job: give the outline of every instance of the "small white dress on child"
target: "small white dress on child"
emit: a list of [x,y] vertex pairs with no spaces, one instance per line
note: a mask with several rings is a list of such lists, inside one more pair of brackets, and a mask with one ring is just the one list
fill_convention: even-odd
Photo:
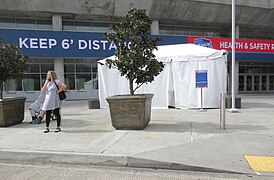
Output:
[[38,98],[39,99],[35,100],[36,101],[32,103],[29,107],[29,109],[33,110],[37,113],[39,113],[41,111],[45,98],[45,93],[41,93]]

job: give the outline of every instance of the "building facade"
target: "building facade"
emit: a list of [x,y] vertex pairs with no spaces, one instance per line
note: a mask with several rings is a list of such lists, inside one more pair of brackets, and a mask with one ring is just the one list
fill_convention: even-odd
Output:
[[[127,13],[130,7],[146,9],[147,14],[153,21],[151,27],[151,33],[162,38],[163,44],[192,43],[198,42],[203,45],[208,44],[215,49],[231,49],[231,0],[164,0],[123,0],[119,1],[111,0],[38,0],[34,1],[20,0],[2,0],[0,6],[0,37],[4,43],[15,43],[19,45],[22,52],[30,56],[30,61],[28,62],[29,70],[21,79],[12,80],[5,84],[5,96],[18,96],[25,95],[30,102],[38,96],[48,70],[55,70],[59,78],[67,84],[68,90],[68,99],[87,99],[98,96],[97,67],[97,61],[113,54],[115,49],[115,45],[105,40],[103,33],[109,31],[111,24],[119,23]],[[237,93],[274,93],[274,26],[273,22],[274,16],[274,0],[236,0],[236,53],[236,81]],[[228,71],[230,71],[231,61],[228,61]]]

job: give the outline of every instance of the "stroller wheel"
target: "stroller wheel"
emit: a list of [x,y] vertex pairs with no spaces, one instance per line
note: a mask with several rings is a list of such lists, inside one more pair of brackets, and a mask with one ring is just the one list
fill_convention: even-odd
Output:
[[44,117],[42,116],[38,116],[37,119],[38,124],[40,124],[42,120]]

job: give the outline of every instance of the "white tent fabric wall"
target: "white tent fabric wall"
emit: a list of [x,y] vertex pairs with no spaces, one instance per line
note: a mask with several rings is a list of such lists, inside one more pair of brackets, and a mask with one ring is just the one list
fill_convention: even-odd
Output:
[[[207,70],[208,74],[208,87],[203,89],[203,108],[215,108],[219,107],[219,97],[221,92],[226,92],[226,83],[227,71],[226,69],[227,55],[226,51],[207,48],[192,44],[182,44],[178,45],[173,45],[159,46],[155,54],[158,61],[162,61],[165,65],[163,72],[155,78],[155,81],[144,85],[138,89],[136,93],[153,93],[154,95],[152,102],[152,108],[168,108],[169,105],[178,108],[201,108],[201,89],[195,87],[196,80],[195,74],[195,70]],[[125,77],[120,77],[120,72],[116,69],[110,69],[105,65],[98,65],[99,92],[100,108],[107,108],[108,104],[105,99],[110,95],[129,94],[129,89],[128,82]],[[99,61],[104,64],[105,60]],[[113,56],[109,58],[115,58]]]
[[[174,62],[172,63],[173,73],[174,88],[175,100],[175,107],[178,108],[218,108],[220,100],[220,93],[225,92],[226,86],[226,65],[222,59],[219,58],[214,60],[208,60],[192,62],[180,61]],[[195,70],[207,70],[208,82],[208,87],[204,88],[196,88],[195,74]],[[203,103],[201,107],[201,90],[203,94]]]
[[[99,99],[101,108],[107,108],[108,104],[105,98],[109,96],[116,95],[129,94],[129,85],[128,80],[124,77],[120,77],[120,72],[116,69],[109,69],[106,65],[102,65],[98,64],[98,69],[99,91]],[[169,88],[173,85],[168,81],[172,80],[171,73],[171,63],[167,63],[163,71],[159,75],[155,77],[155,80],[151,83],[145,84],[136,90],[136,94],[150,93],[154,94],[152,101],[152,108],[163,108],[167,109],[169,104],[169,100],[168,96]],[[105,59],[98,62],[105,64]],[[113,56],[109,58],[115,58]]]
[[[99,95],[100,107],[103,108],[107,108],[108,106],[108,104],[106,100],[106,97],[113,95],[124,94],[129,94],[128,86],[127,85],[127,81],[124,77],[120,77],[120,72],[116,69],[109,69],[106,65],[102,65],[98,64],[98,71]],[[102,63],[106,62],[103,59]]]

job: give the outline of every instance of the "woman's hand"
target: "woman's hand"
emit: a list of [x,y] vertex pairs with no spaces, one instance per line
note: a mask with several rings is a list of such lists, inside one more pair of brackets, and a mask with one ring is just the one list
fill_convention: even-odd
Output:
[[50,73],[49,72],[46,76],[46,80],[42,88],[41,89],[42,92],[46,92],[46,87],[49,82],[52,81],[52,77]]
[[52,81],[52,75],[49,73],[47,73],[46,80],[46,82]]

